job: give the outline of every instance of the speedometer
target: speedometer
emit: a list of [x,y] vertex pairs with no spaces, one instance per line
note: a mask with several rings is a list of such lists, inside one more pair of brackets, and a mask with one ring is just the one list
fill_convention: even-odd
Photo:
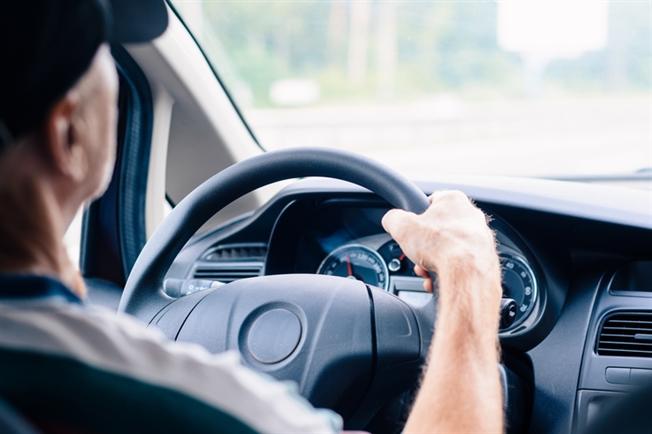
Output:
[[514,300],[516,304],[513,316],[502,330],[505,331],[514,328],[528,318],[536,303],[538,295],[538,286],[535,274],[524,258],[511,254],[502,254],[500,257],[502,272],[502,277],[503,297]]
[[338,248],[331,252],[321,263],[317,271],[318,274],[330,275],[344,277],[361,281],[369,285],[375,286],[387,290],[389,285],[389,275],[386,263],[382,257],[375,251],[365,246],[356,244],[349,244]]

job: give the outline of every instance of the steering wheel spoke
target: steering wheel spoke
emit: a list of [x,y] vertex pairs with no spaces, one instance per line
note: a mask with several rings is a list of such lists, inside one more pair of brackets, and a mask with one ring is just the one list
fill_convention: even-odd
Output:
[[371,288],[358,281],[323,275],[278,275],[245,279],[182,297],[165,308],[156,317],[152,323],[173,339],[200,344],[215,354],[236,349],[246,365],[282,380],[296,381],[300,393],[317,406],[332,408],[362,428],[384,403],[387,396],[395,396],[408,389],[415,383],[423,360],[420,327],[412,308],[399,299],[383,291]]

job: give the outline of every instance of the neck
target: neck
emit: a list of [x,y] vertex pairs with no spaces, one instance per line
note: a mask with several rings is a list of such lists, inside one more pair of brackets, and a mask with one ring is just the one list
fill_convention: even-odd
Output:
[[0,161],[0,227],[0,272],[22,273],[47,275],[55,277],[74,290],[80,296],[84,294],[84,287],[78,271],[72,264],[63,243],[63,236],[72,216],[68,217],[56,197],[52,180],[33,174],[45,172],[35,159],[25,158],[20,149],[4,151],[10,155],[2,155]]

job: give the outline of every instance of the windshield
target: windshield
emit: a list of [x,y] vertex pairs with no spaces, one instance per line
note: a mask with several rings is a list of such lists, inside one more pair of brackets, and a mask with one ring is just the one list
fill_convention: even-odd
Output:
[[379,160],[418,180],[439,174],[463,173],[532,176],[556,176],[622,174],[652,167],[652,3],[648,0],[607,1],[589,0],[418,1],[310,0],[210,0],[173,2],[209,57],[261,145],[267,149],[313,146],[340,148],[358,152]]

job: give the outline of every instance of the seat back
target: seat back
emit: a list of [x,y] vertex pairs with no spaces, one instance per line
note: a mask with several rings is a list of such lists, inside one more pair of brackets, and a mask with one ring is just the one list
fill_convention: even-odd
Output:
[[232,416],[216,408],[176,390],[103,370],[64,356],[11,349],[0,349],[0,395],[43,432],[108,433],[233,433],[252,434],[252,429]]

